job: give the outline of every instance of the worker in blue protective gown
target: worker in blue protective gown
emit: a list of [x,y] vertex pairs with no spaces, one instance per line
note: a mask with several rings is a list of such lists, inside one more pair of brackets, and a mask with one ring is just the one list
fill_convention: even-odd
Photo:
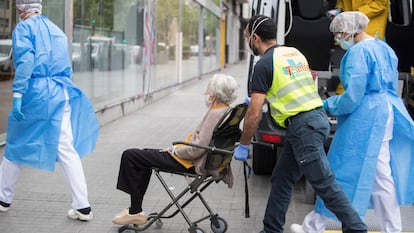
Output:
[[[345,88],[345,92],[340,95],[330,97],[323,103],[324,108],[338,119],[337,128],[328,153],[328,160],[336,175],[337,180],[361,217],[365,216],[367,209],[373,207],[381,227],[381,232],[401,232],[402,228],[400,212],[400,205],[408,205],[414,203],[414,183],[412,179],[414,175],[414,123],[397,93],[398,85],[398,60],[394,52],[384,41],[376,39],[366,34],[364,30],[369,20],[363,13],[350,11],[341,13],[333,19],[330,28],[342,48],[347,50],[341,62],[339,77]],[[291,227],[291,232],[323,232],[327,223],[327,217],[334,218],[334,215],[327,210],[320,198],[317,198],[314,211],[307,215],[302,226],[294,223]]]
[[54,172],[56,161],[60,165],[72,192],[72,207],[67,214],[69,218],[83,220],[91,220],[93,216],[88,199],[86,182],[80,158],[94,150],[99,130],[99,125],[93,107],[86,96],[72,82],[72,71],[68,49],[68,42],[64,33],[52,22],[46,17],[41,15],[42,5],[42,0],[16,0],[16,6],[17,12],[21,20],[16,26],[12,33],[13,61],[15,68],[15,76],[13,82],[13,106],[8,118],[8,123],[6,143],[4,158],[0,166],[0,211],[4,212],[8,210],[12,201],[15,187],[22,165]]

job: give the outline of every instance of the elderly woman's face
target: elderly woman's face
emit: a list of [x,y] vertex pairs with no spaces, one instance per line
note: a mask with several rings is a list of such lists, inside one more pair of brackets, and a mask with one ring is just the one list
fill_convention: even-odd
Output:
[[214,95],[213,94],[210,89],[210,84],[209,84],[206,89],[204,93],[205,99],[205,103],[207,107],[211,107],[215,102],[217,99],[218,98]]

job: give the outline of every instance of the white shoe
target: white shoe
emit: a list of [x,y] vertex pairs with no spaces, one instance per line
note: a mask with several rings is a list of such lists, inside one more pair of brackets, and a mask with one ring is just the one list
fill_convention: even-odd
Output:
[[293,233],[307,233],[304,229],[302,225],[298,224],[292,224],[290,228],[290,232]]
[[88,214],[84,214],[79,211],[74,209],[70,209],[67,214],[68,218],[76,220],[77,219],[81,221],[88,221],[92,220],[94,216],[93,215],[92,211],[91,210]]
[[9,207],[5,207],[0,204],[0,212],[7,212],[9,209]]

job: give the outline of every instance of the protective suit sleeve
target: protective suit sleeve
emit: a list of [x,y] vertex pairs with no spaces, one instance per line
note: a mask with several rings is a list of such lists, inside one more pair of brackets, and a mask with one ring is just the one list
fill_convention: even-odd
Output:
[[360,104],[365,94],[369,72],[369,68],[366,61],[367,58],[364,54],[364,50],[359,47],[353,47],[345,54],[342,61],[341,66],[340,79],[343,84],[345,91],[342,95],[338,95],[330,97],[326,100],[326,108],[332,115],[337,116],[349,114],[353,112]]
[[15,28],[13,32],[12,40],[13,52],[13,62],[15,69],[15,76],[13,82],[13,92],[17,92],[23,94],[25,93],[28,87],[28,81],[30,78],[34,69],[34,64],[35,52],[33,44],[31,40],[31,36],[30,29],[24,22],[20,22]]

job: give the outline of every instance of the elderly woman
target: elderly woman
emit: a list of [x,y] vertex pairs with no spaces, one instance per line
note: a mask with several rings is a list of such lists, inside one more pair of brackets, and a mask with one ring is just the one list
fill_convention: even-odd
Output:
[[[339,77],[344,86],[345,90],[343,94],[331,97],[324,101],[323,105],[325,109],[338,118],[337,128],[328,155],[329,162],[336,175],[336,179],[345,192],[360,216],[364,218],[367,208],[373,207],[381,225],[381,232],[401,232],[402,228],[400,212],[400,205],[408,205],[414,203],[414,184],[412,180],[414,173],[414,124],[397,92],[398,83],[397,58],[392,49],[383,41],[372,37],[364,32],[369,20],[364,14],[354,11],[342,13],[335,17],[330,26],[330,30],[343,49],[347,50],[341,62]],[[315,210],[306,216],[303,226],[294,223],[291,227],[291,232],[324,232],[328,217],[334,217],[325,207],[318,197]]]
[[[207,152],[207,150],[189,146],[174,146],[163,150],[155,149],[129,149],[123,152],[120,167],[117,186],[118,189],[130,194],[131,203],[130,207],[118,214],[112,219],[113,223],[122,225],[131,224],[141,225],[147,223],[147,218],[142,209],[142,202],[149,183],[151,174],[154,167],[171,171],[194,173],[201,174]],[[208,110],[201,122],[192,134],[187,137],[186,141],[205,146],[209,145],[215,126],[229,107],[230,103],[236,99],[237,95],[238,85],[234,78],[230,76],[221,74],[216,74],[209,82],[205,93]],[[232,185],[232,178],[231,171],[228,172],[226,181],[230,188]]]

